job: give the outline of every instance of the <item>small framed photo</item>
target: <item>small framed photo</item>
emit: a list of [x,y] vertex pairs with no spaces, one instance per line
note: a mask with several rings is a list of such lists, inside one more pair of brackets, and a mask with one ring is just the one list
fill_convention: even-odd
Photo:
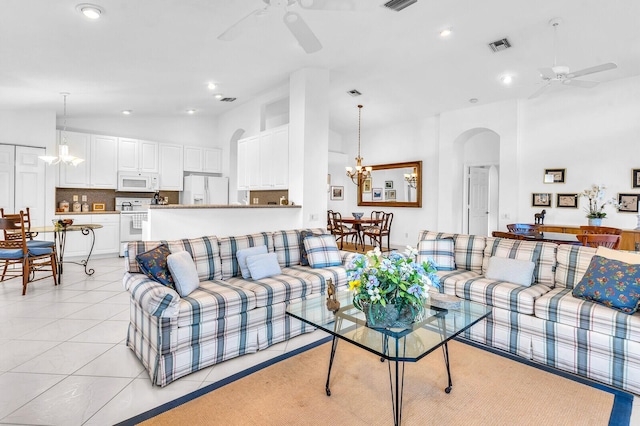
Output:
[[574,193],[558,193],[556,201],[556,207],[561,208],[578,208],[578,198],[579,200],[578,194]]
[[372,188],[372,200],[375,201],[381,201],[383,192],[382,188]]
[[92,203],[92,210],[95,211],[105,211],[106,209],[106,204],[104,203]]
[[391,201],[395,201],[396,199],[396,191],[395,189],[391,189],[389,190],[385,190],[385,199]]
[[371,178],[368,178],[363,181],[362,192],[365,193],[371,193]]
[[551,207],[552,202],[551,199],[551,193],[532,193],[532,207]]
[[385,189],[393,189],[394,185],[392,184],[395,182],[391,181],[385,181]]
[[343,192],[344,188],[343,186],[333,186],[331,187],[330,198],[332,200],[343,200],[344,196]]
[[632,188],[640,188],[640,169],[632,169]]
[[640,194],[618,194],[618,212],[625,213],[639,213],[638,207],[638,203],[640,200]]
[[565,183],[566,169],[545,169],[544,176],[544,183]]

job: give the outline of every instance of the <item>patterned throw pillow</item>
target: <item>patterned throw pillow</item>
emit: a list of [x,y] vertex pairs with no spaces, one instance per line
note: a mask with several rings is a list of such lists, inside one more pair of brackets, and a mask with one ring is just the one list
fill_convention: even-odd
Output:
[[321,268],[333,266],[339,266],[343,264],[341,258],[334,235],[322,235],[320,236],[308,237],[304,239],[304,243],[308,257],[309,264],[313,268]]
[[304,266],[308,266],[309,264],[307,251],[305,247],[304,240],[308,237],[314,237],[319,236],[324,234],[317,234],[312,231],[308,230],[304,230],[300,232],[300,245],[299,243],[300,251],[300,265]]
[[640,265],[627,263],[594,255],[588,268],[583,277],[573,290],[573,296],[602,304],[627,314],[632,314],[637,311],[640,300]]
[[173,279],[168,268],[167,258],[171,253],[167,245],[163,243],[162,245],[143,253],[137,255],[136,259],[142,272],[146,274],[149,278],[173,289],[175,289],[175,287]]
[[437,270],[451,271],[456,269],[454,251],[454,243],[453,239],[448,238],[444,239],[429,239],[420,241],[418,247],[418,255],[417,262],[421,264],[431,258],[435,262]]

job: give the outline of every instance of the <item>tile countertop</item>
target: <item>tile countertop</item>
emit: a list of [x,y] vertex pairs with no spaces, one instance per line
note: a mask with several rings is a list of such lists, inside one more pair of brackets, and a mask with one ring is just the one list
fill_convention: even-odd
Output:
[[90,211],[88,212],[56,212],[55,214],[56,216],[63,215],[80,215],[99,214],[118,214],[119,216],[120,212],[118,211]]
[[205,205],[206,204],[196,205],[171,204],[167,205],[150,205],[149,208],[152,209],[232,209],[263,208],[301,208],[301,205],[234,205],[217,205],[213,204]]

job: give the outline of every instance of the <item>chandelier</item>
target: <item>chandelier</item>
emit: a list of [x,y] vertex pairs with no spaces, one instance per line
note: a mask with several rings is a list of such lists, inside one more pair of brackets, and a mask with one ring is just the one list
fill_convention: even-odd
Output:
[[410,188],[414,188],[414,190],[417,186],[417,169],[413,167],[413,172],[409,174],[404,174],[404,178]]
[[372,169],[371,165],[363,168],[362,164],[362,158],[360,154],[361,142],[361,110],[364,105],[358,105],[358,154],[356,158],[355,157],[356,162],[355,171],[352,167],[346,166],[346,172],[347,176],[351,179],[353,183],[359,186],[361,182],[370,176]]
[[50,165],[61,163],[68,165],[76,166],[85,160],[74,156],[69,154],[69,147],[67,144],[65,130],[66,132],[66,98],[70,94],[66,92],[62,92],[61,95],[63,95],[64,100],[63,121],[63,129],[61,132],[61,138],[60,143],[58,146],[58,156],[39,156],[39,158],[45,162]]

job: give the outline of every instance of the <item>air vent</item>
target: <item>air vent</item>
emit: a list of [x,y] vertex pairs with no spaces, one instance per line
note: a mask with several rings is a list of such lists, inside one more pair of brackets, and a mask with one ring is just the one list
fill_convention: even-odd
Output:
[[355,89],[351,90],[350,89],[347,93],[353,97],[361,96],[362,94],[362,93]]
[[219,100],[222,102],[232,102],[236,100],[238,98],[230,97],[226,97]]
[[511,45],[507,38],[505,38],[489,43],[489,47],[491,48],[493,52],[499,52],[507,49],[511,47]]
[[387,2],[382,6],[395,11],[400,11],[409,6],[417,2],[417,0],[391,0]]

